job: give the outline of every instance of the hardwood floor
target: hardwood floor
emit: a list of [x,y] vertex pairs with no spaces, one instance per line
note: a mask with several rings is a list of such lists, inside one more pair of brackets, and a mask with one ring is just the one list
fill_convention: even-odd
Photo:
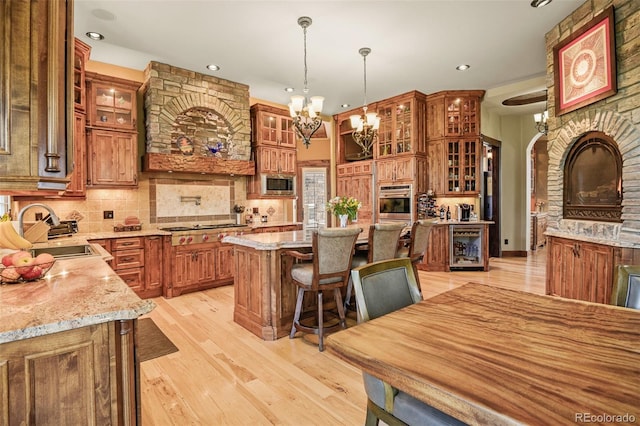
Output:
[[[283,338],[273,342],[264,342],[233,322],[233,287],[227,286],[168,299],[156,298],[157,307],[149,315],[178,348],[178,352],[141,363],[142,424],[147,425],[357,425],[364,424],[366,400],[360,371],[338,359],[327,351],[320,353],[316,346],[300,338],[293,339]],[[544,249],[526,258],[491,258],[489,272],[466,271],[447,273],[419,272],[424,297],[428,298],[471,281],[536,293],[544,294],[546,253]]]

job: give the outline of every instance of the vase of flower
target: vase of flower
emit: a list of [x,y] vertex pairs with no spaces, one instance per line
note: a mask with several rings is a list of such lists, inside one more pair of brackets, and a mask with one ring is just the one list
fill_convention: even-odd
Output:
[[352,220],[357,219],[358,210],[361,208],[361,203],[353,197],[339,196],[330,199],[326,207],[327,211],[338,217],[340,221],[340,227],[346,227],[349,219]]

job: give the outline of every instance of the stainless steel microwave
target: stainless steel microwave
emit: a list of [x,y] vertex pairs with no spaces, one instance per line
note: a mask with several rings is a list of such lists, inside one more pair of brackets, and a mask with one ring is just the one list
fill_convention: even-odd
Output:
[[295,176],[277,175],[262,175],[261,180],[262,195],[287,196],[291,196],[295,195]]

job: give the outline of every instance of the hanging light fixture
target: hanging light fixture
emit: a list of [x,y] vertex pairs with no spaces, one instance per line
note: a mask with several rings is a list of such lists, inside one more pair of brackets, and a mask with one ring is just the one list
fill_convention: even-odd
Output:
[[306,38],[307,28],[312,24],[312,19],[308,17],[300,17],[297,22],[303,28],[304,40],[304,85],[303,96],[297,95],[291,97],[291,102],[289,105],[290,112],[296,132],[303,141],[306,148],[309,147],[311,136],[318,130],[322,124],[322,120],[320,116],[323,105],[324,97],[318,96],[314,96],[307,100],[308,89],[307,84],[307,55]]
[[544,112],[534,114],[534,120],[536,124],[536,127],[537,131],[546,135],[548,131],[548,127],[547,123],[548,117],[548,113],[546,109]]
[[363,111],[362,115],[351,115],[350,117],[351,125],[354,130],[352,134],[354,140],[362,149],[366,157],[371,153],[371,149],[377,137],[377,132],[380,123],[380,119],[375,112],[369,113],[368,112],[366,92],[367,86],[366,81],[366,57],[371,52],[370,48],[364,47],[358,50],[363,59],[364,63],[364,98]]

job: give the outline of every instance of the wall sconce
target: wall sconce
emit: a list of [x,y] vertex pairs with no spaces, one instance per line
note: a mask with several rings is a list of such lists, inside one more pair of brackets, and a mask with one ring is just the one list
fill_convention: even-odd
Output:
[[541,133],[542,133],[546,135],[548,132],[548,127],[547,123],[548,117],[548,113],[546,109],[544,112],[534,114],[534,120],[536,124],[536,128],[540,134]]

